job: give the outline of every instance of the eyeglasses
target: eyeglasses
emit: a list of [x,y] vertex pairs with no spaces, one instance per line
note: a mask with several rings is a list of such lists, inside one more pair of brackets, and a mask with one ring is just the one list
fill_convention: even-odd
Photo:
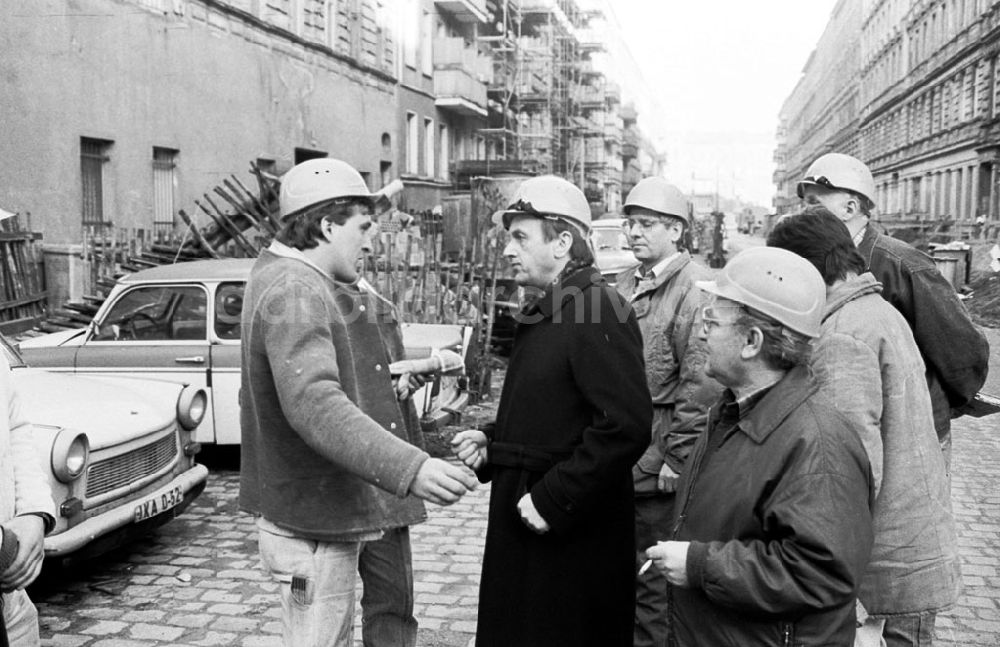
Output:
[[647,232],[653,229],[658,224],[662,223],[666,226],[668,224],[666,220],[654,217],[637,217],[626,219],[623,223],[623,229],[628,233],[637,225],[643,232]]
[[702,316],[702,324],[703,330],[706,334],[712,327],[735,324],[739,319],[729,319],[720,317],[721,312],[727,310],[734,310],[739,311],[745,308],[741,305],[722,305],[712,304],[703,308],[701,312]]

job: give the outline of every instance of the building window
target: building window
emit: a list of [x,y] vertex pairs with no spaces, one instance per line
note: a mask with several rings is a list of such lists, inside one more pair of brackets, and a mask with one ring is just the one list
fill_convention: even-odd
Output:
[[82,223],[85,226],[101,227],[110,226],[110,221],[106,219],[104,208],[105,178],[105,168],[110,159],[111,141],[82,137],[80,141],[81,147]]
[[421,68],[424,75],[428,76],[432,76],[433,72],[433,56],[432,52],[433,34],[433,21],[434,17],[431,13],[423,12],[420,33],[420,46]]
[[439,128],[439,169],[438,176],[444,178],[449,178],[450,154],[450,142],[448,126],[442,124]]
[[153,182],[153,219],[154,231],[158,233],[171,233],[174,226],[174,195],[176,159],[178,151],[166,148],[154,147],[152,164]]
[[418,157],[419,153],[418,142],[419,135],[418,130],[417,114],[411,112],[407,112],[406,119],[406,140],[405,144],[406,158],[406,169],[407,173],[415,174],[418,173]]
[[425,117],[424,122],[424,169],[425,175],[431,176],[435,175],[435,144],[434,121]]
[[403,57],[403,61],[406,66],[415,70],[417,66],[417,52],[420,36],[421,24],[419,10],[419,4],[414,0],[404,0],[400,17],[402,22],[401,26]]

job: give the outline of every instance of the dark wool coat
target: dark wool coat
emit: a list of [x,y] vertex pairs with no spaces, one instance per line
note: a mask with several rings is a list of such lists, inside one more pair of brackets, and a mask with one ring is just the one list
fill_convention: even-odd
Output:
[[[478,647],[587,647],[631,646],[634,608],[634,527],[631,467],[648,446],[652,409],[643,365],[641,335],[632,310],[595,269],[589,267],[570,276],[521,313],[495,425],[486,432],[491,438],[488,463],[479,471],[480,480],[492,482],[489,518],[481,584],[477,639]],[[540,536],[522,523],[516,504],[527,491],[551,530]]]

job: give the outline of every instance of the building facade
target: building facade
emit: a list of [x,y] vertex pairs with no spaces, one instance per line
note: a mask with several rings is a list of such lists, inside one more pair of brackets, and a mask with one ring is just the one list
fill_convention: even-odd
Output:
[[862,23],[862,0],[839,0],[834,7],[827,25],[814,50],[805,64],[798,83],[781,108],[774,161],[776,166],[773,177],[776,188],[774,204],[777,213],[787,213],[799,204],[795,186],[812,161],[821,154],[832,151],[858,155],[858,85],[857,74],[860,63],[859,43]]
[[[1000,220],[997,166],[1000,155],[1000,0],[844,0],[838,3],[824,36],[805,69],[799,85],[785,103],[779,117],[775,207],[779,214],[796,207],[795,186],[810,161],[827,151],[854,154],[868,164],[876,178],[876,217],[884,221],[945,220],[970,223],[980,216],[992,221]],[[815,109],[816,101],[811,97],[824,73],[812,67],[821,50],[836,48],[857,53],[842,59],[840,90],[856,102],[825,112]],[[838,13],[861,18],[857,30],[837,30]],[[840,136],[809,136],[826,131]]]
[[862,36],[861,96],[863,105],[860,128],[864,157],[876,175],[877,202],[885,219],[948,218],[958,221],[974,221],[980,214],[991,220],[998,220],[997,167],[1000,139],[1000,2],[989,0],[885,0],[872,5],[866,16]]
[[0,40],[7,44],[0,55],[0,70],[6,82],[0,100],[4,129],[0,160],[8,170],[0,186],[0,199],[6,210],[32,213],[32,224],[52,243],[77,243],[86,228],[173,228],[176,210],[183,207],[204,224],[208,219],[193,208],[194,201],[231,174],[245,175],[249,161],[278,174],[303,159],[327,155],[347,160],[361,171],[372,188],[379,188],[394,162],[397,133],[395,47],[382,0],[363,0],[350,12],[346,2],[314,0],[92,0],[85,5],[67,0],[9,0],[0,5]]
[[[200,227],[209,224],[205,196],[233,174],[246,180],[250,164],[276,176],[305,159],[330,156],[346,160],[358,168],[373,191],[400,177],[405,187],[397,206],[412,213],[433,210],[450,200],[468,213],[470,181],[473,177],[557,173],[583,188],[596,214],[619,209],[626,165],[639,159],[642,175],[661,171],[647,160],[661,159],[636,129],[634,112],[628,116],[633,150],[626,150],[619,86],[594,67],[591,55],[600,49],[587,27],[600,13],[581,10],[576,0],[87,0],[5,0],[0,6],[0,73],[2,77],[0,159],[7,171],[0,180],[0,209],[30,215],[31,228],[44,234],[47,268],[78,262],[87,236],[183,231],[177,212],[183,208]],[[82,295],[82,276],[49,286],[57,302]]]

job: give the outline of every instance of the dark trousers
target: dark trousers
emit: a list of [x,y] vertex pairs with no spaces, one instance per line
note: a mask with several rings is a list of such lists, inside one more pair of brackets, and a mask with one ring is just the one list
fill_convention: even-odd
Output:
[[[633,647],[666,647],[668,633],[667,580],[655,567],[647,570],[643,575],[636,578],[636,603]],[[657,542],[669,539],[675,497],[673,493],[665,495],[642,496],[635,499],[636,541],[636,572],[646,560],[645,550]]]

